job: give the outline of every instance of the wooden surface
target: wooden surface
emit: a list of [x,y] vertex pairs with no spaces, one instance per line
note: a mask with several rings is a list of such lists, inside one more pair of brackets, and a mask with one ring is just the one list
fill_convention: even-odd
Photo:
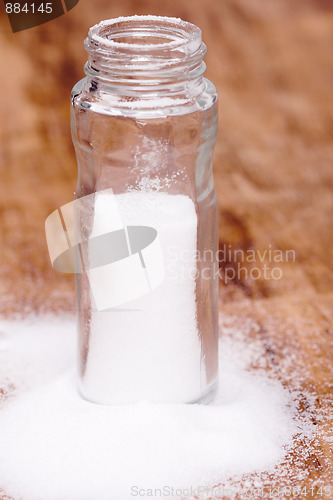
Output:
[[[314,430],[313,439],[296,443],[281,466],[270,476],[263,474],[258,478],[268,494],[271,487],[296,486],[307,487],[307,493],[294,498],[329,498],[317,493],[320,486],[331,486],[333,499],[332,441],[333,347],[333,270],[332,261],[333,239],[333,94],[333,2],[326,0],[291,2],[287,0],[206,0],[179,1],[125,0],[120,5],[103,0],[92,2],[82,0],[69,14],[44,26],[13,35],[9,32],[7,20],[2,15],[0,29],[2,78],[0,84],[1,123],[0,182],[0,313],[5,315],[74,309],[73,278],[56,273],[50,268],[44,236],[44,220],[54,209],[72,199],[76,181],[76,167],[69,127],[69,92],[74,83],[82,77],[85,58],[82,42],[89,26],[103,18],[139,13],[180,16],[201,26],[207,47],[207,75],[217,86],[220,97],[220,135],[215,154],[215,176],[219,202],[220,228],[220,245],[243,250],[295,250],[295,260],[279,263],[282,279],[252,279],[244,274],[221,287],[221,334],[228,334],[231,325],[236,326],[248,336],[248,342],[260,346],[261,362],[254,360],[253,370],[261,369],[263,362],[268,373],[299,394],[299,412],[311,417]],[[238,262],[228,259],[220,264],[223,272],[237,267]],[[266,257],[261,262],[243,264],[249,270],[271,264]]]

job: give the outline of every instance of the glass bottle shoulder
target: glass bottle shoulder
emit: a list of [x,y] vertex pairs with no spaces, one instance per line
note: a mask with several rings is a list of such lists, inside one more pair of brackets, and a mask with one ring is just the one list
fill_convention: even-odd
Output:
[[168,116],[177,116],[202,111],[206,111],[213,107],[217,100],[217,94],[216,89],[212,82],[203,77],[200,87],[200,93],[188,97],[185,92],[177,95],[173,96],[171,92],[165,96],[158,95],[158,91],[155,95],[144,96],[143,92],[140,97],[137,94],[130,97],[126,96],[120,94],[118,89],[106,88],[104,86],[99,89],[96,83],[85,77],[78,82],[72,89],[71,98],[74,109],[99,113],[104,115],[134,117],[139,118],[158,118]]

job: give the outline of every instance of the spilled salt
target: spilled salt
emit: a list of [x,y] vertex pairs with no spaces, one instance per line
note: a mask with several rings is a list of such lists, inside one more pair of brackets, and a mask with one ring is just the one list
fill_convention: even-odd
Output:
[[249,348],[231,339],[220,344],[220,388],[215,402],[212,406],[144,403],[122,406],[105,406],[89,403],[78,396],[73,371],[75,326],[73,321],[49,317],[27,322],[0,322],[0,387],[15,385],[14,395],[0,405],[0,490],[22,500],[91,500],[132,499],[139,488],[146,490],[147,495],[140,494],[140,498],[159,497],[148,492],[155,488],[181,488],[203,486],[211,486],[229,478],[257,471],[270,471],[286,455],[283,446],[291,443],[293,435],[299,430],[295,415],[295,408],[288,392],[279,383],[267,379],[264,375],[256,376],[245,370]]

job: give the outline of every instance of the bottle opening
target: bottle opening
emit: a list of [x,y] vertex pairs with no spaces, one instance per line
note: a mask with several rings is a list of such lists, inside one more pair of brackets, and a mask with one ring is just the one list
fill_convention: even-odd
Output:
[[90,28],[86,42],[104,49],[109,48],[114,48],[119,50],[122,48],[131,48],[137,51],[148,49],[169,48],[181,48],[187,52],[197,49],[201,43],[201,29],[190,23],[177,18],[157,16],[130,16],[106,20]]
[[173,39],[154,36],[150,33],[145,32],[143,33],[139,33],[131,35],[123,34],[118,35],[114,34],[111,39],[116,43],[123,43],[131,45],[157,45],[166,44],[170,43]]
[[206,52],[206,47],[202,40],[200,28],[190,23],[174,18],[155,16],[132,16],[117,18],[103,21],[91,28],[85,41],[85,47],[89,54],[88,67],[96,71],[113,72],[122,72],[129,69],[146,72],[172,68],[177,69],[179,73],[184,72],[188,73],[195,67],[199,67]]

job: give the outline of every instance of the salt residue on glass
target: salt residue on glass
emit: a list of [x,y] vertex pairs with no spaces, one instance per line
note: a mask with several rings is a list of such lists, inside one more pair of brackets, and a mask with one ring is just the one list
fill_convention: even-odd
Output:
[[[110,213],[115,202],[122,219],[117,226],[148,226],[156,229],[163,255],[165,278],[156,289],[111,311],[91,311],[89,348],[87,362],[80,390],[87,399],[107,404],[123,404],[146,400],[154,402],[189,402],[199,399],[202,395],[201,386],[205,387],[205,372],[201,370],[201,343],[197,325],[195,291],[197,228],[197,217],[193,201],[186,195],[172,195],[161,192],[134,191],[116,195],[97,193],[95,199],[92,235],[110,231]],[[114,287],[121,287],[121,283],[110,283],[103,273],[96,278],[93,287],[103,290],[103,294],[114,293]]]
[[2,403],[0,414],[0,488],[13,497],[25,500],[89,500],[132,499],[131,488],[194,487],[201,485],[213,486],[231,477],[235,478],[255,471],[273,471],[276,464],[287,454],[283,446],[292,444],[292,435],[303,432],[295,418],[295,406],[288,391],[279,383],[267,379],[264,374],[256,377],[244,368],[251,359],[252,348],[243,334],[234,329],[226,342],[222,339],[220,354],[220,386],[215,403],[211,406],[150,404],[108,406],[92,404],[82,399],[77,393],[73,371],[66,372],[74,365],[75,323],[56,318],[37,319],[32,322],[0,322],[0,371],[1,389],[5,379],[16,387],[16,397]]
[[[136,21],[142,23],[149,21],[166,22],[174,25],[179,28],[191,26],[195,34],[201,33],[200,29],[196,26],[187,22],[184,22],[182,19],[174,17],[157,16],[151,15],[134,15],[132,16],[125,16],[104,20],[89,29],[89,35],[94,43],[104,46],[137,50],[151,50],[152,48],[157,50],[166,48],[166,46],[169,48],[184,46],[185,42],[181,36],[174,37],[174,39],[165,42],[157,43],[148,43],[146,42],[143,44],[131,42],[130,44],[121,42],[117,38],[116,40],[110,37],[99,35],[103,30],[113,25],[119,25],[119,23],[125,23],[129,21],[134,22]],[[135,37],[136,33],[133,32],[132,36]],[[163,37],[163,32],[158,36]],[[170,33],[168,37],[170,39]]]

